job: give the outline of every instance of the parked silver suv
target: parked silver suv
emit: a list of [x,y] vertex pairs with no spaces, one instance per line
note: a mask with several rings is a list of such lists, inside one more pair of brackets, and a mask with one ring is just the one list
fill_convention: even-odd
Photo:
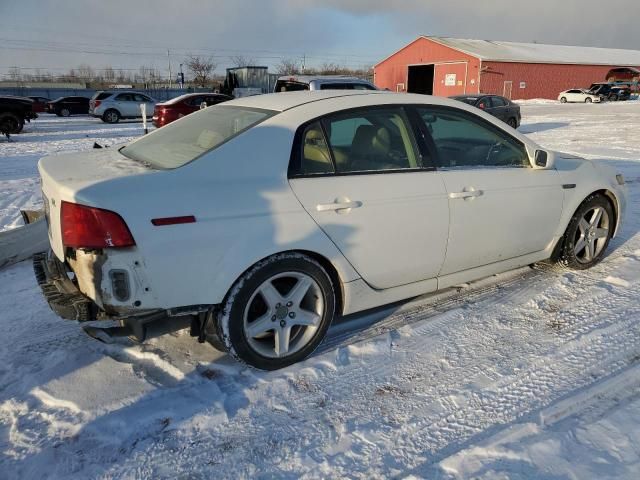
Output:
[[275,84],[274,93],[282,92],[306,90],[378,90],[375,86],[367,81],[356,77],[342,76],[323,76],[301,75],[280,76]]
[[116,90],[117,91],[99,91],[94,94],[89,103],[89,114],[95,117],[100,117],[105,123],[117,123],[120,119],[133,118],[142,118],[140,105],[146,103],[146,116],[150,118],[153,116],[156,100],[149,96],[140,92]]

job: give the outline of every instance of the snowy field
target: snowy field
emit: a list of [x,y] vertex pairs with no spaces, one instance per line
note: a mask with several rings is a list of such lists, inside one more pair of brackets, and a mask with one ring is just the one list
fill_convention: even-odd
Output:
[[[58,319],[43,302],[28,261],[0,271],[0,477],[10,479],[63,478],[383,478],[638,479],[640,464],[640,101],[597,105],[563,105],[543,102],[524,105],[522,130],[544,146],[612,163],[626,176],[631,200],[624,230],[611,244],[607,258],[591,271],[573,272],[550,266],[525,268],[454,290],[339,321],[314,356],[301,364],[270,374],[244,368],[183,332],[149,340],[145,345],[99,343],[86,336],[76,324]],[[18,210],[39,205],[36,162],[43,154],[92,148],[93,142],[111,144],[132,139],[141,133],[140,123],[109,125],[87,118],[60,119],[44,114],[11,143],[0,142],[0,230],[20,225]]]

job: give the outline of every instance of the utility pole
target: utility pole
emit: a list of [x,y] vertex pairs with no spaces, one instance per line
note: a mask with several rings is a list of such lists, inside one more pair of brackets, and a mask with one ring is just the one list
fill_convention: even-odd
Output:
[[170,57],[170,51],[168,48],[167,50],[168,63],[169,79],[169,88],[173,87],[172,86],[172,75]]
[[302,69],[302,74],[306,73],[305,72],[306,62],[306,54],[303,54],[302,62],[302,66],[301,71]]

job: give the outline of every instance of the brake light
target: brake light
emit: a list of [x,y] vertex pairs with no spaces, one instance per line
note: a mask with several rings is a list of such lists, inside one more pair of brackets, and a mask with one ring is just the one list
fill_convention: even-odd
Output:
[[94,108],[95,108],[99,107],[102,102],[101,100],[94,100]]
[[110,211],[63,201],[61,207],[61,218],[62,240],[65,247],[80,248],[113,248],[134,246],[135,242],[124,220],[117,213]]

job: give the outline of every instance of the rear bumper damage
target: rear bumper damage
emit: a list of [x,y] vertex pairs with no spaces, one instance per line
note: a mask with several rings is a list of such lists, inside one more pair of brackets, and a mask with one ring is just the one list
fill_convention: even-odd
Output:
[[[84,331],[95,339],[108,343],[116,337],[129,337],[141,342],[147,337],[148,327],[152,324],[162,324],[156,329],[159,334],[169,333],[191,326],[191,336],[197,336],[201,342],[205,340],[205,323],[211,320],[217,309],[217,305],[196,305],[167,309],[145,309],[129,310],[104,304],[97,288],[101,283],[103,262],[80,262],[77,257],[71,261],[73,269],[61,262],[51,251],[34,255],[33,266],[36,279],[49,306],[56,314],[65,319],[92,323],[83,326]],[[83,291],[95,296],[98,301],[91,300]],[[105,321],[103,326],[94,321]],[[87,289],[93,289],[90,293]]]

